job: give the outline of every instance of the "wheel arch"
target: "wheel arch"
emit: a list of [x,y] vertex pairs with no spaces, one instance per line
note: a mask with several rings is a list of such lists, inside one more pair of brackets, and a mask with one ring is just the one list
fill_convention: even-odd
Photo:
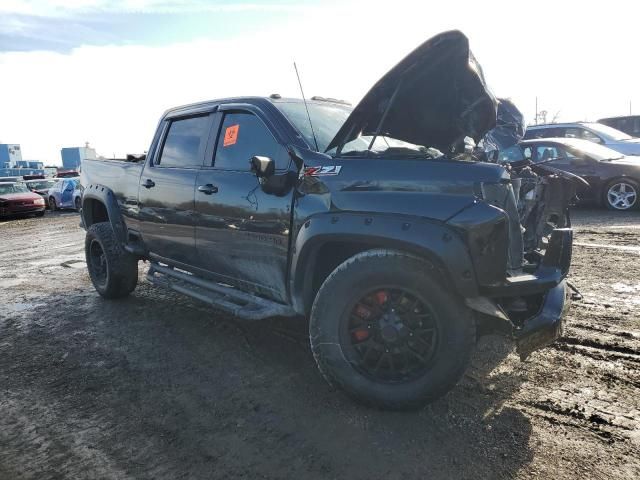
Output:
[[126,242],[126,228],[120,212],[116,196],[112,190],[102,185],[93,184],[85,187],[81,200],[81,204],[82,208],[81,213],[82,224],[85,229],[96,223],[105,222],[110,222],[117,239],[123,246]]
[[430,262],[440,273],[445,282],[459,294],[464,297],[477,295],[477,287],[470,255],[463,241],[453,230],[438,222],[433,222],[414,218],[345,213],[337,214],[321,214],[308,219],[301,225],[294,242],[290,268],[289,283],[292,307],[299,313],[305,315],[309,313],[317,292],[328,275],[339,265],[347,259],[363,251],[381,248],[409,253]]

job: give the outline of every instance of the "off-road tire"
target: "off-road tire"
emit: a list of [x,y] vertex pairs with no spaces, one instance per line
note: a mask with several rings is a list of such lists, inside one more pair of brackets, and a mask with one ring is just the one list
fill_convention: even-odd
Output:
[[54,197],[50,197],[49,200],[49,207],[52,212],[55,211],[59,210],[58,209],[56,201]]
[[77,197],[74,202],[75,211],[80,212],[81,208],[81,202],[79,197]]
[[[137,258],[124,250],[117,238],[109,221],[92,224],[88,229],[85,238],[85,253],[87,266],[90,278],[97,292],[103,297],[109,299],[121,298],[130,294],[136,288],[138,277],[138,262]],[[100,247],[104,255],[104,259],[106,275],[100,276],[91,258],[91,249]],[[94,248],[93,243],[97,244]]]
[[[439,271],[430,263],[417,257],[398,251],[378,249],[362,252],[350,258],[337,267],[326,279],[319,290],[312,308],[310,322],[310,341],[313,354],[320,371],[327,381],[361,403],[378,408],[392,410],[408,410],[420,408],[451,390],[467,369],[476,338],[476,325],[471,311],[466,307],[461,299],[451,292]],[[429,302],[438,319],[438,327],[442,337],[433,359],[432,367],[418,378],[400,383],[381,383],[362,374],[349,362],[341,344],[340,325],[355,296],[390,283],[412,289]]]

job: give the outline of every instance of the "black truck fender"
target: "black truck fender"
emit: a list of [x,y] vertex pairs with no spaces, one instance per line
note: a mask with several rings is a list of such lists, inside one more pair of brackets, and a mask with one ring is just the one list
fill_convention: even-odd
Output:
[[83,228],[88,229],[92,224],[100,222],[110,222],[117,238],[123,246],[126,244],[126,234],[127,230],[115,194],[112,190],[105,186],[97,184],[90,184],[84,188],[82,196],[82,204],[81,219]]
[[457,292],[462,297],[474,297],[478,295],[478,289],[475,278],[472,261],[466,245],[456,232],[442,223],[413,217],[351,213],[321,213],[308,218],[300,226],[293,242],[290,267],[289,284],[292,306],[296,312],[304,315],[309,312],[314,299],[314,294],[319,285],[314,285],[316,269],[328,267],[318,262],[318,254],[323,246],[336,243],[342,245],[353,245],[357,248],[353,253],[374,248],[385,248],[406,251],[429,261],[446,275],[445,279]]

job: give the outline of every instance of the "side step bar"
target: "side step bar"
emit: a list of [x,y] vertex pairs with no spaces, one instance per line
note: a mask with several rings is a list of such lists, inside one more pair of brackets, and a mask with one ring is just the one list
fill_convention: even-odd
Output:
[[291,307],[238,290],[232,287],[197,277],[188,273],[177,270],[171,267],[152,262],[146,278],[154,285],[170,289],[204,302],[212,306],[245,320],[258,320],[278,316],[294,316],[298,315]]

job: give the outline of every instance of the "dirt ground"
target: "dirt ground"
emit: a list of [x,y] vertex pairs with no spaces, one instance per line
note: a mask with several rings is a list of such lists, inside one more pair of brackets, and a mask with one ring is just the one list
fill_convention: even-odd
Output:
[[151,287],[141,276],[137,290],[127,300],[111,302],[100,299],[90,283],[83,262],[83,236],[76,213],[48,214],[42,219],[0,221],[0,479],[114,478],[119,479],[237,478],[372,479],[449,478],[640,479],[640,212],[621,214],[597,210],[578,210],[575,214],[576,240],[571,278],[585,298],[572,306],[564,338],[551,348],[533,354],[527,362],[520,362],[509,340],[496,336],[481,338],[469,373],[450,394],[418,413],[388,413],[361,407],[332,389],[319,376],[307,343],[305,327],[302,321],[277,319],[253,324],[238,323],[195,302]]

